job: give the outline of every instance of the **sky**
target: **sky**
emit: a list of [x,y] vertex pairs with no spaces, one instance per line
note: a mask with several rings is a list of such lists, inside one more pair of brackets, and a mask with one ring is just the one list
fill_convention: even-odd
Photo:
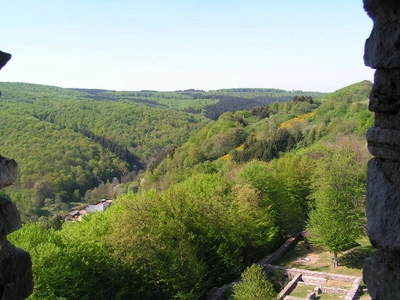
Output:
[[363,80],[373,80],[373,70],[365,66],[363,60],[364,44],[372,29],[372,22],[363,9],[362,0],[351,0],[239,0],[81,0],[14,0],[3,2],[1,6],[2,14],[0,21],[0,50],[13,54],[12,60],[0,71],[0,81],[25,82],[66,87],[137,91],[142,90],[168,91],[190,89],[214,90],[224,88],[275,88],[291,90],[330,92]]

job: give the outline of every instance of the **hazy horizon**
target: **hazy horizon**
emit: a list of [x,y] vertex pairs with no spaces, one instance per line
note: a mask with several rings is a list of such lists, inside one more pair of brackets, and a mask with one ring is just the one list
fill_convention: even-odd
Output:
[[291,0],[277,2],[252,0],[248,1],[221,0],[213,2],[205,0],[183,1],[129,1],[125,0],[109,1],[72,1],[65,3],[43,0],[33,2],[23,0],[3,3],[3,15],[0,24],[5,29],[1,36],[1,50],[12,54],[13,58],[0,72],[0,81],[34,83],[69,88],[80,88],[135,91],[146,90],[169,91],[192,89],[211,90],[230,88],[273,88],[287,90],[330,92],[363,80],[373,80],[373,71],[363,64],[364,43],[372,28],[372,22],[363,10],[362,3],[341,0],[329,3],[312,0],[301,3]]

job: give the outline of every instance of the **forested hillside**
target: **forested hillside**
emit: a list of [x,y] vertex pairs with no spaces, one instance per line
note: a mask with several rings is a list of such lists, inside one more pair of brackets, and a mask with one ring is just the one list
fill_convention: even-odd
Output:
[[[71,202],[94,201],[128,190],[128,185],[115,189],[118,184],[131,182],[160,154],[182,144],[210,121],[205,116],[210,115],[212,105],[220,105],[219,114],[234,107],[251,109],[254,105],[274,100],[286,102],[295,92],[271,89],[244,89],[209,91],[190,90],[171,92],[141,91],[137,92],[100,90],[96,89],[70,89],[22,83],[2,83],[0,85],[2,96],[0,102],[3,140],[0,144],[0,152],[17,160],[20,164],[19,179],[15,185],[6,191],[17,204],[25,220],[36,220],[40,217],[47,217],[59,214],[65,214],[71,206]],[[139,184],[131,184],[131,189],[136,190]],[[298,90],[298,94],[306,94]]]
[[161,154],[162,160],[157,160],[149,166],[144,178],[143,188],[154,188],[162,190],[171,184],[185,178],[195,170],[204,168],[217,170],[227,165],[244,163],[255,159],[267,162],[275,158],[281,157],[285,153],[292,150],[303,149],[313,145],[328,142],[334,143],[338,136],[352,135],[358,140],[364,140],[366,129],[373,125],[373,117],[367,108],[368,97],[371,87],[371,82],[365,81],[345,88],[314,100],[310,97],[302,96],[296,96],[291,101],[283,103],[274,103],[266,106],[254,108],[250,111],[238,111],[234,114],[225,112],[216,122],[211,122],[196,134],[190,138],[188,142],[171,152]]
[[[373,123],[373,116],[367,109],[367,101],[372,83],[364,81],[318,98],[301,94],[284,103],[278,102],[245,110],[224,113],[215,121],[207,121],[201,116],[176,113],[175,118],[182,116],[192,130],[187,137],[165,149],[148,167],[136,189],[120,195],[106,212],[85,217],[81,223],[64,223],[61,230],[56,230],[43,223],[29,223],[9,237],[12,243],[31,252],[36,286],[32,299],[204,299],[208,290],[236,279],[245,268],[278,247],[286,237],[310,224],[308,215],[317,215],[323,199],[329,198],[331,180],[339,180],[340,193],[352,204],[347,216],[359,224],[358,230],[349,240],[360,234],[364,227],[363,198],[365,191],[365,165],[369,157],[365,145],[365,131]],[[39,124],[50,118],[46,126],[78,136],[90,142],[94,141],[82,135],[82,122],[73,128],[73,122],[54,113],[36,119]],[[350,164],[357,180],[342,180],[341,176],[324,176],[336,170],[343,170]],[[100,126],[93,117],[84,120],[84,124],[94,125],[90,131],[97,136],[114,132]],[[79,96],[70,103],[87,105],[92,113],[97,107]],[[101,158],[108,153],[110,159],[121,164],[121,160],[103,148]],[[34,101],[21,110],[30,118]],[[107,110],[111,103],[101,99],[101,108]],[[58,103],[61,112],[66,111],[66,101]],[[122,101],[121,108],[128,110],[128,103]],[[125,162],[117,168],[130,168]],[[99,111],[102,120],[108,116]],[[116,142],[124,139],[111,136]],[[163,126],[172,126],[164,120]],[[80,117],[86,117],[77,110]]]
[[256,106],[263,106],[275,102],[285,102],[289,101],[295,96],[309,96],[316,97],[324,94],[317,92],[288,91],[277,89],[271,89],[237,88],[235,89],[230,89],[212,90],[207,92],[193,89],[171,92],[144,91],[134,92],[120,92],[100,90],[80,89],[73,89],[89,94],[87,97],[98,100],[125,100],[144,104],[155,107],[161,106],[193,113],[202,113],[210,119],[217,120],[219,116],[225,112],[230,112],[234,113],[239,110],[249,110]]
[[33,220],[50,214],[65,214],[68,210],[67,204],[72,201],[81,201],[87,190],[97,187],[100,183],[110,181],[115,177],[119,180],[132,180],[148,163],[153,157],[172,146],[181,144],[208,122],[206,118],[165,108],[153,107],[123,100],[95,101],[84,93],[61,88],[19,83],[0,83],[2,97],[0,101],[2,142],[0,144],[0,153],[12,157],[19,162],[19,180],[7,192],[17,204],[25,221],[28,217]]

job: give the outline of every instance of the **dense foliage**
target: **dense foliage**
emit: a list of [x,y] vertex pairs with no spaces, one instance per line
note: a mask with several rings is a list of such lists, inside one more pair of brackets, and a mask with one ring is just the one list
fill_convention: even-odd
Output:
[[359,237],[365,234],[365,199],[365,191],[366,173],[365,166],[360,158],[360,150],[353,144],[348,141],[338,143],[333,150],[320,160],[314,174],[315,178],[313,182],[314,188],[311,197],[315,203],[315,209],[311,210],[309,223],[307,228],[311,235],[311,239],[315,244],[319,244],[328,249],[334,254],[334,266],[338,265],[337,254],[342,251],[347,250],[354,245]]
[[19,175],[18,182],[6,191],[18,205],[24,220],[35,220],[39,217],[54,214],[66,214],[70,201],[81,201],[88,190],[96,187],[100,184],[110,182],[115,176],[120,182],[130,180],[154,157],[164,150],[185,142],[191,134],[209,122],[204,117],[175,111],[168,109],[154,108],[133,102],[118,99],[95,101],[86,93],[53,87],[18,83],[0,83],[2,98],[0,102],[1,114],[0,120],[2,139],[0,146],[0,153],[13,158],[19,163]]
[[[2,97],[0,104],[2,112],[1,120],[3,140],[0,144],[0,153],[17,160],[20,164],[19,179],[16,185],[7,192],[18,204],[24,220],[35,220],[55,214],[65,214],[73,202],[92,202],[98,193],[92,190],[98,186],[111,183],[114,177],[122,184],[136,179],[138,174],[144,170],[149,162],[154,167],[161,160],[155,158],[186,142],[188,138],[210,121],[201,115],[208,114],[206,106],[222,103],[224,107],[219,114],[235,106],[235,101],[246,103],[244,107],[251,109],[255,104],[251,99],[259,99],[260,103],[286,100],[296,92],[271,89],[240,89],[209,91],[190,90],[171,92],[144,91],[136,92],[122,92],[92,89],[70,89],[22,83],[7,83],[1,82]],[[230,150],[233,144],[228,140],[223,147],[208,145],[214,149],[209,158],[217,158],[219,153]],[[184,109],[197,111],[197,114],[179,112]],[[319,94],[296,91],[300,95]],[[243,137],[237,139],[234,143],[242,142]],[[119,190],[129,190],[127,185]],[[137,190],[136,184],[130,190]],[[106,193],[111,198],[114,193]]]
[[275,102],[283,102],[290,101],[294,96],[307,97],[313,97],[322,95],[322,93],[316,92],[288,91],[277,89],[245,88],[238,88],[234,89],[229,89],[213,90],[206,92],[202,90],[196,90],[192,89],[172,92],[143,91],[133,92],[121,92],[92,89],[75,89],[73,90],[87,93],[85,97],[89,97],[96,100],[116,101],[121,100],[145,104],[154,107],[167,107],[193,113],[202,113],[204,110],[204,115],[210,119],[217,120],[222,113],[229,112],[234,113],[239,110],[249,110],[256,106],[263,106]]
[[[367,101],[371,86],[370,82],[364,81],[315,100],[309,97],[294,97],[291,101],[284,103],[274,103],[265,107],[257,107],[250,111],[238,111],[234,114],[228,112],[221,115],[217,121],[211,122],[188,140],[188,142],[170,152],[163,153],[161,159],[156,159],[147,171],[144,177],[143,189],[154,188],[161,190],[167,188],[170,184],[183,179],[199,169],[207,169],[210,173],[224,167],[226,160],[228,166],[234,164],[240,164],[254,160],[269,161],[282,156],[289,151],[306,148],[315,144],[328,143],[334,143],[338,136],[351,135],[358,140],[364,139],[366,130],[373,124],[373,115],[368,111]],[[264,117],[267,112],[268,118]]]
[[[367,109],[367,99],[371,86],[371,82],[362,82],[319,98],[312,98],[307,95],[300,95],[285,103],[274,103],[236,112],[225,112],[215,121],[208,121],[202,116],[173,111],[169,108],[152,107],[132,101],[127,98],[149,96],[146,100],[163,104],[157,92],[69,91],[61,89],[58,101],[8,99],[0,104],[20,119],[34,120],[39,128],[49,129],[73,136],[80,146],[84,142],[92,145],[94,153],[102,162],[106,158],[115,163],[116,172],[129,172],[133,166],[122,160],[116,145],[126,148],[148,165],[146,172],[138,177],[125,175],[132,181],[121,186],[118,178],[104,182],[86,194],[92,198],[117,190],[121,191],[113,206],[103,213],[85,217],[81,223],[64,223],[60,231],[59,220],[55,219],[50,223],[28,223],[9,237],[12,242],[31,253],[36,286],[31,299],[203,299],[210,288],[235,280],[247,267],[275,249],[290,235],[311,223],[308,216],[322,214],[320,198],[327,193],[331,178],[327,168],[339,159],[345,166],[350,162],[340,157],[337,146],[352,144],[347,153],[358,168],[357,197],[363,193],[363,166],[368,157],[363,142],[365,131],[372,121],[372,116]],[[51,186],[54,193],[54,182],[45,171],[39,185],[33,180],[33,188],[43,198]],[[171,92],[171,104],[179,96],[185,101],[193,101],[195,94],[203,95],[203,91],[189,91]],[[90,169],[90,165],[85,170],[97,179],[104,174],[95,172],[113,172],[114,168]],[[149,126],[124,128],[137,124],[136,113]],[[254,269],[243,274],[264,282]],[[343,198],[346,203],[353,201],[353,194],[345,192]],[[361,210],[350,210],[350,218],[361,215]],[[233,93],[258,93],[258,90],[238,90]],[[143,142],[149,137],[149,145],[162,145],[155,150]],[[21,176],[18,188],[28,181]],[[63,93],[73,93],[75,98],[64,97]],[[80,195],[80,185],[72,188]],[[128,135],[131,129],[137,136]],[[144,134],[138,128],[147,128]],[[158,152],[158,158],[149,159]],[[168,133],[175,130],[180,134]],[[93,95],[90,100],[85,95]],[[26,121],[25,126],[32,126]]]
[[276,299],[277,293],[274,291],[272,283],[267,280],[266,275],[261,266],[256,265],[252,265],[243,272],[242,277],[241,276],[242,281],[233,287],[233,294],[232,298],[235,300],[255,300],[259,299],[272,300]]
[[[114,206],[104,213],[85,218],[81,224],[65,223],[62,230],[44,229],[40,223],[25,224],[23,229],[11,235],[11,241],[31,252],[33,263],[36,286],[32,299],[57,299],[61,297],[71,299],[124,299],[128,298],[141,299],[198,299],[204,296],[208,289],[215,285],[220,285],[235,278],[247,264],[272,250],[275,245],[277,229],[270,207],[265,205],[254,188],[228,181],[218,174],[198,174],[179,184],[173,186],[164,193],[158,193],[154,190],[139,194],[128,194],[120,198]],[[54,275],[62,272],[55,284]],[[99,286],[102,281],[108,283]]]

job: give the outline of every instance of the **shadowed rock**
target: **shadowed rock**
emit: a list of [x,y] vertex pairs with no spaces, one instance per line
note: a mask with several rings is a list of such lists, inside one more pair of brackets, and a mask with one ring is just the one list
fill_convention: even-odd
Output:
[[388,299],[400,299],[400,188],[400,51],[400,0],[364,0],[364,7],[374,23],[370,37],[366,40],[364,59],[367,66],[376,69],[374,84],[370,96],[369,109],[375,113],[375,125],[367,131],[368,150],[375,156],[369,163],[368,168],[366,212],[367,220],[367,233],[372,245],[378,249],[373,257],[366,259],[364,263],[363,276],[371,298],[375,300]]
[[1,154],[0,157],[0,189],[1,189],[14,183],[17,177],[18,168],[18,164],[14,159],[10,159],[2,156]]
[[0,70],[2,69],[11,58],[11,54],[10,54],[0,51]]
[[4,236],[0,241],[2,247],[0,254],[0,300],[16,300],[28,298],[33,292],[32,267],[31,259],[29,253],[18,248],[15,248]]

